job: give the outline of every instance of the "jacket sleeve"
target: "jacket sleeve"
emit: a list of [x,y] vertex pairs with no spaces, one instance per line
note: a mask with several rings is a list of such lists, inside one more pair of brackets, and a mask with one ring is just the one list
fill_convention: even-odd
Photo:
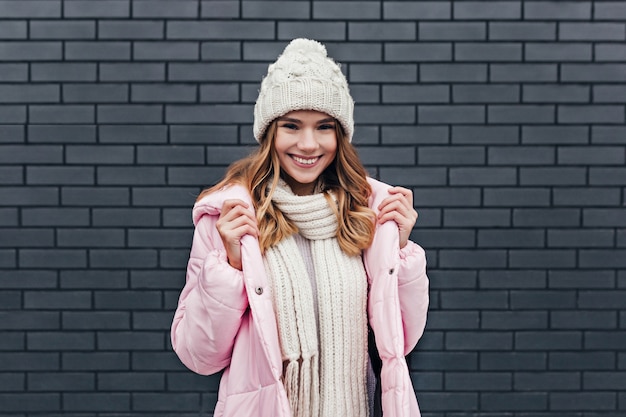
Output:
[[424,331],[429,303],[429,280],[426,274],[426,259],[424,250],[414,242],[409,241],[405,247],[400,250],[400,261],[398,275],[398,290],[405,342],[405,355],[407,355],[413,350]]
[[245,290],[242,272],[230,266],[227,261],[225,249],[215,226],[218,216],[208,214],[201,217],[196,225],[186,277],[186,283],[181,293],[171,328],[171,337],[173,349],[184,364],[194,372],[204,375],[216,373],[229,365],[235,338],[248,305],[248,301]]

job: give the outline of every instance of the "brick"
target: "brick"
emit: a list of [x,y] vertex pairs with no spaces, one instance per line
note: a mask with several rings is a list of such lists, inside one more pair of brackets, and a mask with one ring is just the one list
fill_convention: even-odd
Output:
[[489,30],[489,39],[503,41],[526,41],[541,40],[543,41],[556,40],[557,26],[555,22],[489,22],[488,26]]
[[129,352],[67,352],[62,354],[63,366],[63,370],[78,371],[123,371],[129,369]]
[[536,86],[523,86],[522,94],[523,96],[523,101],[529,103],[552,103],[557,102],[561,103],[570,102],[578,102],[582,103],[589,102],[590,95],[590,91],[589,87],[585,86],[555,85],[544,85]]
[[594,86],[593,91],[593,103],[619,103],[623,102],[619,99],[626,93],[626,88],[623,86]]
[[126,391],[160,391],[165,389],[165,375],[158,373],[141,373],[119,372],[113,372],[109,373],[102,373],[98,375],[98,387],[100,391],[118,391],[122,389]]
[[479,247],[496,248],[500,247],[505,248],[521,248],[544,247],[545,245],[544,232],[537,230],[479,230],[477,235]]
[[27,167],[26,173],[27,183],[36,185],[47,184],[63,185],[66,184],[94,184],[94,172],[93,168],[85,167],[43,167]]
[[97,178],[98,184],[109,185],[161,185],[165,184],[165,169],[162,167],[118,167],[114,168],[110,167],[97,167]]
[[459,370],[477,370],[477,354],[470,352],[452,352],[448,351],[428,352],[421,351],[416,355],[410,357],[411,370]]
[[549,288],[565,288],[615,288],[615,278],[612,271],[600,270],[587,270],[565,271],[549,271]]
[[483,64],[460,64],[456,63],[446,64],[433,64],[427,63],[425,64],[420,64],[419,73],[419,80],[423,82],[484,82],[487,78],[487,66]]
[[51,268],[82,268],[86,267],[86,251],[77,249],[21,249],[18,254],[20,267],[25,268],[44,268],[42,269]]
[[23,168],[15,166],[17,167],[0,167],[0,184],[17,184],[21,185],[24,181],[23,176]]
[[44,84],[32,85],[19,84],[15,85],[0,85],[0,103],[47,103],[59,101],[60,93],[58,86]]
[[517,390],[526,391],[568,391],[580,390],[582,386],[580,373],[571,372],[518,372],[513,375],[514,386]]
[[181,247],[186,248],[191,245],[192,235],[190,230],[128,230],[128,247],[165,247],[169,248],[176,247]]
[[510,333],[481,331],[477,333],[473,332],[448,332],[446,342],[446,350],[475,350],[479,351],[488,350],[497,350],[510,349],[512,346],[512,338]]
[[624,256],[626,254],[626,250],[617,249],[615,250],[590,250],[582,251],[581,254],[580,263],[582,267],[600,267],[601,265],[604,267],[610,267],[621,268],[626,262]]
[[93,333],[59,332],[29,332],[27,335],[28,350],[35,351],[44,351],[48,350],[57,351],[86,350],[92,350],[95,346],[95,337]]
[[350,80],[353,82],[366,82],[364,83],[378,82],[382,83],[389,82],[417,82],[417,66],[408,64],[352,64],[350,67]]
[[431,248],[465,248],[474,246],[474,232],[466,230],[439,230],[421,229],[419,232],[419,240],[421,245]]
[[452,45],[449,43],[423,42],[415,43],[394,43],[390,42],[385,44],[384,53],[384,58],[386,62],[444,62],[452,60]]
[[[86,330],[101,330],[124,329],[130,329],[131,318],[128,312],[91,311],[87,312],[63,312],[62,317],[63,329]],[[89,364],[89,356],[86,356],[87,362]]]
[[548,393],[513,393],[484,393],[481,397],[481,402],[482,408],[486,411],[525,410],[548,410]]
[[622,64],[604,64],[600,63],[596,64],[569,64],[562,64],[561,71],[561,82],[622,82],[626,80],[626,65]]
[[218,18],[233,18],[240,17],[240,7],[238,2],[234,2],[230,0],[220,1],[211,0],[207,1],[202,0],[200,3],[201,7],[201,17]]
[[454,59],[457,61],[469,61],[492,62],[522,61],[522,47],[520,44],[503,42],[498,44],[490,43],[460,43],[456,45],[454,52]]
[[60,146],[30,145],[0,145],[0,163],[10,163],[14,164],[19,163],[25,164],[58,163],[62,162],[62,154],[63,148]]
[[187,370],[177,357],[169,352],[136,352],[132,358],[132,369],[142,371],[152,371],[156,370],[167,371],[176,371]]
[[0,394],[0,401],[3,405],[3,411],[8,412],[47,412],[60,410],[60,399],[61,397],[59,393],[41,394],[43,393],[24,393],[4,393]]
[[492,20],[519,19],[521,16],[521,6],[519,2],[507,1],[495,1],[487,3],[476,1],[468,1],[466,2],[458,2],[454,3],[453,14],[453,19],[464,20]]
[[6,42],[0,41],[0,61],[43,61],[60,60],[62,57],[62,46],[61,42],[44,42],[18,41]]
[[169,102],[196,102],[197,90],[196,86],[180,84],[150,84],[148,85],[135,85],[131,86],[131,98],[132,102],[154,102],[158,103]]
[[555,151],[554,147],[544,146],[494,146],[487,149],[488,163],[491,165],[544,165],[553,163],[555,160]]
[[252,107],[247,105],[229,104],[221,105],[166,105],[165,112],[165,120],[167,123],[182,124],[205,123],[223,123],[227,121],[231,123],[246,123],[252,121]]
[[551,409],[558,410],[574,410],[578,411],[585,410],[595,411],[608,410],[614,410],[616,405],[616,397],[614,393],[596,392],[585,392],[576,394],[566,393],[552,393],[550,399]]
[[596,390],[624,390],[626,386],[626,375],[622,372],[586,372],[583,377],[584,384],[591,389]]
[[58,204],[58,189],[54,187],[2,187],[0,190],[0,206],[4,205],[13,206],[25,206],[48,205],[54,205]]
[[12,81],[26,81],[28,78],[28,67],[26,64],[10,63],[0,63],[0,78],[7,82]]
[[[125,61],[130,59],[131,53],[131,46],[129,42],[86,41],[82,42],[74,41],[76,42],[66,42],[65,58],[70,61],[74,60],[81,61],[87,60],[110,61]],[[99,31],[99,36],[103,35]]]
[[596,19],[607,20],[620,20],[626,17],[626,5],[620,2],[601,1],[594,3],[594,16]]
[[[241,1],[241,14],[244,19],[272,19],[289,20],[310,19],[310,14],[311,6],[310,2],[295,1],[266,1],[262,2],[254,1]],[[320,13],[323,14],[325,9],[333,9],[334,12],[337,12],[343,8],[333,8],[334,4],[324,7],[316,7],[317,3],[313,3],[314,18],[333,19],[333,16],[319,16]],[[210,6],[212,2],[207,2],[203,3]],[[233,5],[233,10],[237,7]],[[368,3],[359,3],[366,5]]]
[[619,167],[604,168],[598,167],[589,167],[589,183],[592,185],[622,185],[625,183],[626,173],[626,169]]
[[[131,275],[131,287],[135,289],[169,289],[178,291],[185,285],[184,277],[176,271],[141,271],[133,271]],[[190,239],[191,237],[191,231],[188,232]]]
[[61,391],[65,392],[72,391],[95,390],[95,376],[91,373],[69,372],[60,373],[56,372],[38,372],[27,374],[27,382],[28,390],[36,392],[57,391]]
[[125,238],[123,230],[99,229],[63,229],[57,231],[57,239],[59,247],[74,247],[78,248],[83,247],[125,247]]
[[[189,255],[189,249],[160,249],[160,261],[159,266],[168,269],[183,269],[187,266]],[[166,308],[170,308],[175,309],[178,303],[178,292],[173,293],[166,293],[165,296]]]
[[129,204],[129,192],[127,188],[99,187],[66,187],[62,188],[61,193],[62,204],[68,206],[85,206],[89,207],[100,206],[125,206]]
[[519,129],[509,126],[452,126],[452,143],[459,144],[517,144],[519,141]]
[[113,124],[120,123],[128,124],[130,123],[147,124],[158,123],[162,122],[162,106],[158,105],[144,105],[140,104],[122,105],[114,105],[104,104],[97,107],[97,117],[100,122]]
[[194,185],[203,187],[207,187],[215,184],[222,179],[224,172],[224,167],[169,167],[167,170],[167,185],[174,185],[185,186]]
[[201,56],[202,60],[240,60],[242,55],[241,50],[241,46],[239,42],[233,42],[222,41],[218,42],[201,42]]
[[446,40],[464,41],[477,40],[484,40],[487,38],[486,31],[486,24],[481,22],[419,22],[418,29],[418,38],[421,40],[441,41]]
[[490,188],[484,190],[483,203],[485,207],[541,207],[549,205],[549,190],[540,188],[525,188],[521,189],[511,188]]
[[485,153],[483,147],[458,146],[453,147],[427,146],[423,146],[418,149],[418,162],[420,166],[427,165],[484,165],[485,161]]
[[[13,125],[0,125],[0,143],[23,143],[24,141],[25,133],[24,135],[25,130],[23,126]],[[2,77],[1,73],[0,77]]]
[[110,63],[104,62],[99,64],[99,81],[124,82],[134,82],[165,81],[165,65],[161,63]]
[[137,41],[133,43],[132,60],[140,61],[144,60],[149,61],[155,60],[176,61],[197,61],[200,55],[200,48],[197,42],[174,42],[170,41],[164,42],[154,42],[156,41],[146,42]]
[[[30,35],[30,39],[45,39],[49,40],[56,39],[60,40],[79,39],[93,39],[96,35],[96,27],[94,22],[90,21],[72,21],[68,20],[60,21],[41,21],[31,20],[29,25]],[[39,2],[42,3],[51,3],[49,2]]]
[[511,308],[516,310],[559,309],[573,309],[577,307],[577,297],[575,291],[556,291],[538,290],[534,289],[531,291],[511,291]]
[[70,164],[125,164],[132,163],[134,159],[134,148],[130,146],[99,145],[95,146],[71,145],[66,147],[66,162]]
[[469,313],[465,311],[460,312],[452,311],[431,311],[428,318],[429,322],[428,327],[432,330],[464,329],[478,329],[480,320],[477,312]]
[[557,117],[559,123],[588,123],[592,124],[605,123],[623,123],[626,119],[624,108],[624,106],[599,105],[587,106],[576,106],[560,105],[558,108],[558,113]]
[[441,410],[470,411],[478,409],[478,395],[474,393],[458,393],[436,392],[426,392],[420,394],[420,407],[428,410],[439,411]]
[[539,250],[523,249],[518,250],[513,250],[509,251],[510,266],[516,268],[524,267],[527,268],[572,268],[576,266],[576,254],[574,250],[543,249]]
[[625,300],[623,291],[581,291],[579,301],[579,306],[582,308],[617,309],[624,309]]
[[614,235],[613,231],[607,230],[548,230],[548,247],[577,247],[581,248],[600,247],[612,247],[614,243]]
[[557,66],[554,64],[541,64],[525,63],[519,64],[506,63],[502,64],[491,64],[490,71],[489,81],[494,82],[556,82],[558,77],[557,72]]
[[465,207],[480,206],[480,193],[478,188],[447,187],[448,188],[422,188],[414,190],[414,201],[419,201],[422,207]]
[[[606,311],[592,311],[579,309],[575,311],[554,311],[550,313],[550,320],[552,328],[563,329],[574,329],[578,330],[585,329],[613,329],[617,328],[617,317],[614,312]],[[592,368],[584,368],[587,369],[594,369]]]
[[[381,8],[379,1],[362,1],[358,2],[342,1],[329,2],[325,1],[313,1],[313,19],[328,20],[379,20],[381,16]],[[301,9],[308,10],[308,5],[304,3]]]
[[133,410],[158,412],[161,411],[176,410],[176,412],[185,411],[195,411],[199,409],[201,402],[200,395],[197,393],[169,393],[165,394],[161,393],[137,393],[133,395]]
[[580,210],[576,209],[563,208],[545,209],[523,208],[513,210],[513,225],[517,227],[575,227],[579,226],[580,220]]
[[65,124],[93,124],[95,121],[95,115],[94,106],[88,105],[33,105],[29,106],[29,118],[30,122],[38,124],[58,123]]
[[585,20],[591,18],[591,3],[586,1],[584,2],[566,1],[555,3],[538,1],[524,2],[524,17],[529,20],[533,20],[537,19],[542,20]]
[[171,373],[166,375],[167,384],[175,391],[206,391],[213,390],[218,388],[219,382],[214,378],[209,377],[209,378],[198,375],[194,375],[193,373]]
[[529,270],[488,270],[480,271],[479,280],[479,287],[486,289],[540,289],[546,287],[546,273],[538,270]]
[[[273,39],[274,33],[274,23],[261,21],[168,21],[166,24],[167,39],[195,39],[199,40],[240,39],[244,40],[249,39]],[[279,25],[279,34],[280,32],[280,23]]]
[[[3,357],[6,362],[3,365],[3,371],[36,371],[59,370],[59,355],[54,353],[44,353],[22,352],[11,353],[3,352]],[[7,410],[3,406],[3,411]]]
[[[60,276],[60,287],[66,289],[95,289],[118,288],[123,289],[128,287],[128,280],[126,271],[101,271],[92,269],[81,271],[61,271]],[[61,236],[68,236],[64,234],[59,234],[61,243],[67,238],[61,239]],[[70,230],[68,232],[72,233],[74,231]],[[122,232],[116,230],[112,232]],[[101,232],[99,229],[96,233]]]
[[240,98],[239,86],[236,84],[209,84],[209,85],[200,85],[200,102],[219,103],[231,103],[238,102]]
[[119,18],[129,17],[130,13],[129,0],[104,0],[94,4],[87,0],[69,0],[64,3],[64,17],[79,18],[112,18],[121,17]]
[[2,120],[6,123],[16,124],[21,123],[25,123],[27,116],[26,110],[26,106],[22,105],[5,105],[0,107],[0,120]]
[[482,372],[469,372],[457,373],[451,372],[445,374],[445,384],[446,390],[459,391],[509,391],[512,387],[512,378],[511,374]]
[[[480,355],[481,370],[518,371],[529,370],[541,371],[545,370],[547,354],[540,352],[514,352],[481,352]],[[491,350],[503,350],[494,346]],[[498,335],[502,333],[493,332],[490,334]]]
[[0,312],[0,318],[3,318],[0,322],[0,329],[5,330],[36,330],[59,329],[60,327],[59,312],[27,311],[10,311],[8,312]]
[[100,351],[113,350],[119,351],[156,350],[162,350],[164,347],[164,338],[162,333],[146,332],[99,332],[97,336],[97,346]]
[[586,227],[622,227],[626,226],[626,213],[621,209],[583,209],[583,219],[582,224]]
[[68,393],[63,395],[63,405],[65,410],[72,411],[94,411],[94,410],[106,412],[123,411],[129,411],[131,408],[131,395],[128,393]]
[[383,4],[383,15],[385,20],[445,20],[451,17],[451,2],[431,1],[410,2],[398,1],[385,1]]
[[175,164],[179,165],[184,164],[198,165],[204,163],[203,148],[196,146],[187,146],[183,147],[179,146],[141,146],[137,148],[137,161],[141,164],[167,164],[165,165]]
[[[103,144],[116,143],[130,144],[135,143],[163,143],[167,142],[168,131],[166,126],[160,125],[98,125],[98,134],[99,142]],[[121,166],[115,169],[122,169]]]
[[452,91],[453,102],[458,103],[517,103],[520,98],[519,88],[515,86],[507,85],[454,85]]
[[98,22],[98,35],[99,39],[122,39],[126,40],[131,39],[162,39],[164,36],[164,26],[163,22],[155,21],[139,21],[135,20],[127,21],[101,21]]
[[626,35],[626,28],[623,24],[613,23],[599,23],[595,22],[591,23],[587,22],[578,22],[574,23],[561,23],[559,26],[559,39],[579,41],[584,40],[600,41],[605,40],[610,41],[623,40]]
[[350,22],[348,25],[348,35],[350,40],[390,41],[407,40],[416,40],[417,26],[415,22],[369,22],[365,23],[357,22]]
[[170,227],[188,227],[192,226],[190,214],[188,209],[163,209],[163,226]]
[[484,122],[485,118],[485,110],[483,106],[475,105],[418,105],[418,119],[419,123],[428,124],[434,123],[435,124],[478,124]]
[[449,173],[449,181],[450,185],[514,185],[517,181],[517,175],[515,169],[509,168],[477,168],[469,167],[467,168],[450,168]]
[[605,350],[609,349],[614,350],[620,350],[624,345],[626,332],[620,331],[591,331],[585,333],[585,346],[591,349],[600,349]]
[[511,217],[509,210],[499,209],[478,209],[461,208],[457,209],[445,209],[443,220],[445,227],[487,227],[510,226]]
[[0,208],[0,226],[18,226],[18,212],[17,208]]
[[87,209],[63,208],[33,208],[23,209],[22,214],[22,224],[26,226],[89,226],[89,213]]
[[554,106],[548,105],[532,105],[528,104],[520,105],[498,105],[494,104],[488,106],[487,113],[488,123],[510,123],[519,124],[526,123],[530,124],[541,123],[554,123]]
[[544,167],[522,167],[519,169],[520,181],[520,185],[585,185],[587,181],[587,174],[584,168],[545,167]]
[[134,226],[150,226],[154,227],[160,225],[160,215],[158,209],[132,208],[95,208],[93,211],[93,226],[125,226],[129,227]]
[[152,268],[156,266],[157,260],[156,251],[147,249],[94,249],[89,251],[89,258],[90,266],[97,268]]
[[[117,103],[127,101],[129,95],[127,86],[116,84],[103,84],[98,85],[72,84],[67,84],[63,85],[63,93],[64,101],[68,103]],[[75,80],[70,74],[68,78]],[[81,65],[79,64],[69,64],[72,65]]]
[[415,110],[414,106],[404,105],[360,105],[355,110],[355,122],[357,125],[362,124],[378,123],[395,124],[410,124],[415,123]]
[[506,266],[506,253],[502,250],[487,250],[481,249],[479,250],[444,250],[440,251],[440,266],[448,268],[483,268],[487,269],[492,268],[501,268]]
[[136,0],[132,2],[132,17],[137,18],[194,18],[198,17],[198,2],[190,0],[160,0],[156,1],[152,0]]
[[532,311],[528,312],[522,311],[515,311],[513,312],[483,312],[481,319],[481,329],[496,330],[511,330],[543,329],[548,327],[548,312],[536,312]]
[[551,351],[574,350],[580,350],[583,345],[582,331],[575,331],[552,330],[548,331],[528,331],[516,332],[515,337],[515,345],[517,349],[524,351],[528,350]]
[[553,144],[566,144],[570,143],[575,144],[584,144],[588,143],[588,128],[585,126],[522,126],[522,144],[542,144],[546,145]]
[[133,312],[132,328],[136,330],[159,330],[167,332],[170,331],[172,322],[172,315],[168,312],[151,312]]
[[441,126],[382,126],[381,141],[384,144],[441,144],[448,143],[448,128]]
[[[4,289],[9,288],[21,289],[30,288],[57,288],[57,273],[53,271],[21,270],[10,270],[8,271],[0,271],[0,287]],[[42,233],[42,238],[45,243],[46,240],[46,235]],[[24,230],[25,235],[28,233],[28,229],[15,229],[18,230]]]
[[[384,167],[380,169],[380,178],[384,181],[395,184],[403,184],[404,186],[427,185],[446,185],[446,176],[445,169],[439,168],[424,168],[406,167],[400,168]],[[416,199],[416,204],[421,204],[421,201]]]

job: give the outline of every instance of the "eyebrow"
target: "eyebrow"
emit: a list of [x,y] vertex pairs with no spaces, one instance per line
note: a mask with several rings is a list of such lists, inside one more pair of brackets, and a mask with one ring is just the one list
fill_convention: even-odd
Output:
[[[293,123],[301,124],[302,122],[301,120],[293,118],[283,116],[278,118],[279,121],[285,121]],[[331,117],[330,117],[329,118],[323,119],[316,122],[316,124],[321,124],[333,122],[331,123],[335,123],[335,119]]]

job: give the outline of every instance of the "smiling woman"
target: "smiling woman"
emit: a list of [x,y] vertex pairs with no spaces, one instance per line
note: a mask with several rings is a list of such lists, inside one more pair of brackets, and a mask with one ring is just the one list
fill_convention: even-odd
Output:
[[223,370],[215,416],[344,417],[415,417],[420,414],[405,359],[423,333],[428,305],[428,282],[424,250],[408,238],[417,218],[410,189],[390,186],[369,178],[351,142],[354,130],[353,103],[345,78],[322,44],[305,38],[292,41],[274,64],[270,65],[255,106],[254,135],[260,145],[256,152],[230,166],[223,180],[200,194],[193,210],[195,232],[186,278],[172,326],[172,344],[182,363],[199,374],[211,374]]

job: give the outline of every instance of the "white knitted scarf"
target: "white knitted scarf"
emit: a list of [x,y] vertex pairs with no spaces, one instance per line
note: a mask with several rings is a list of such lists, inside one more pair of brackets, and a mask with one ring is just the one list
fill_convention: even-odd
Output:
[[[289,187],[281,180],[272,197],[273,202],[299,229],[300,234],[310,241],[318,298],[314,299],[310,278],[301,253],[293,236],[284,239],[266,251],[264,257],[265,267],[271,282],[284,366],[284,383],[294,417],[367,417],[369,412],[366,389],[367,351],[367,322],[366,315],[367,279],[361,256],[347,256],[341,249],[336,238],[337,218],[323,193],[305,196],[294,195]],[[318,307],[318,316],[316,321],[314,302]]]

